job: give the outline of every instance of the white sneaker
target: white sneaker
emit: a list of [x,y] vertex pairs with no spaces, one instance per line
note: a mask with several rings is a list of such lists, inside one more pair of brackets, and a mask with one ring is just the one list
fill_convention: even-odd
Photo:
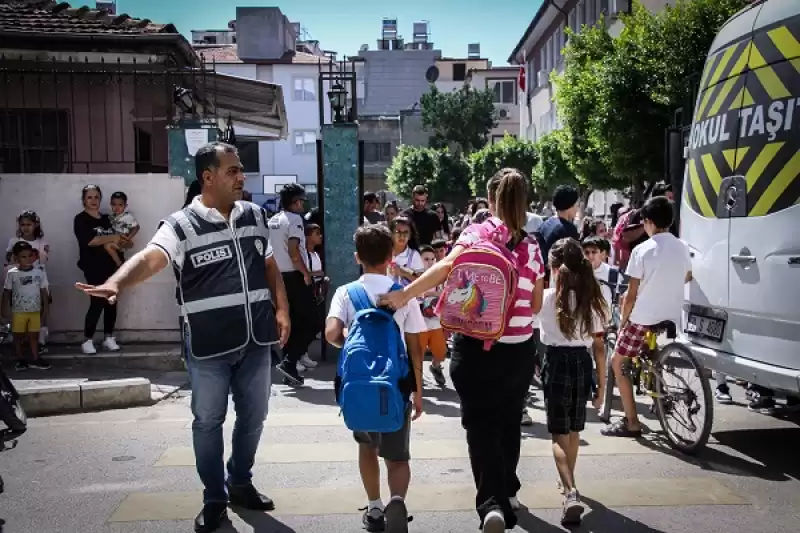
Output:
[[86,340],[81,346],[81,350],[83,354],[90,355],[96,354],[98,352],[97,351],[92,340]]
[[505,533],[505,522],[504,515],[499,511],[495,510],[490,512],[485,516],[482,531],[484,533]]
[[102,344],[104,349],[108,351],[115,352],[120,350],[120,348],[113,336],[106,336]]
[[307,369],[313,369],[318,366],[318,362],[311,359],[307,353],[301,356],[299,363]]
[[520,510],[521,506],[519,499],[515,496],[513,496],[509,498],[509,502],[512,509],[512,510],[516,511]]

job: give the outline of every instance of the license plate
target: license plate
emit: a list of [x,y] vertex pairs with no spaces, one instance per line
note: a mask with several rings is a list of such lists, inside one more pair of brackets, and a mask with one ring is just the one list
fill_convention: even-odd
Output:
[[691,335],[703,337],[720,342],[722,341],[723,333],[726,321],[718,319],[700,315],[689,313],[688,316],[686,331]]

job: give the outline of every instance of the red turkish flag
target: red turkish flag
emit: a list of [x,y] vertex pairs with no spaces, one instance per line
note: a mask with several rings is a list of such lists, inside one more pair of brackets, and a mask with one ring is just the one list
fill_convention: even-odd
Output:
[[526,87],[526,77],[525,68],[526,67],[522,66],[520,68],[518,81],[519,89],[524,92]]

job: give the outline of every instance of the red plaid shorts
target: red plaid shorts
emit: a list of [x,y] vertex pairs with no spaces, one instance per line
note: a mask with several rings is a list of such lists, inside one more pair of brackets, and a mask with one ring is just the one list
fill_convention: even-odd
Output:
[[647,334],[650,330],[649,326],[639,325],[634,323],[628,322],[622,329],[619,334],[615,348],[615,352],[621,356],[630,358],[639,356]]

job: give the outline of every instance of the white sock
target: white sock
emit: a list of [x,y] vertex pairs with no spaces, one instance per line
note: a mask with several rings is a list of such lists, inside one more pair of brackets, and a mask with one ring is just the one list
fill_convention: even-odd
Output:
[[376,499],[378,500],[373,500],[369,501],[368,506],[368,510],[377,509],[383,510],[384,506],[381,498]]
[[404,497],[399,495],[394,495],[396,496],[392,496],[391,501],[395,501],[396,500],[400,501],[404,501]]

